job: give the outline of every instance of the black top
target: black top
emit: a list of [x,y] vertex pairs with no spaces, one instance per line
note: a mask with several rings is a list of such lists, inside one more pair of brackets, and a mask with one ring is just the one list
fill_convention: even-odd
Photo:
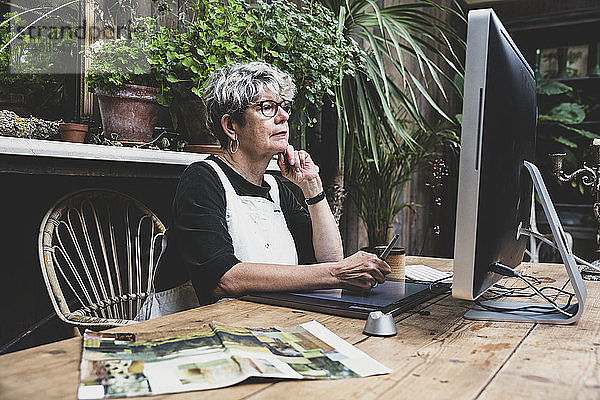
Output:
[[[159,263],[155,280],[155,288],[157,292],[169,289],[191,280],[201,306],[216,301],[211,293],[220,279],[231,267],[240,262],[235,256],[231,237],[227,231],[225,190],[216,172],[212,167],[202,162],[195,162],[186,168],[180,179],[173,202],[172,211],[172,219],[167,235],[167,247]],[[312,227],[309,213],[297,200],[291,190],[283,184],[280,178],[275,176],[279,188],[280,203],[286,222],[295,242],[300,264],[315,263],[315,257],[312,242]],[[263,179],[262,186],[257,186],[246,180],[234,170],[215,156],[211,156],[207,159],[215,161],[222,169],[238,195],[261,197],[272,201],[269,194],[270,186]]]

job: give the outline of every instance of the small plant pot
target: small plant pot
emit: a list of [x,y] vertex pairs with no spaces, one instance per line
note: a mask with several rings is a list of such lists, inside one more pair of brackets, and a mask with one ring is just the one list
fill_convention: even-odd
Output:
[[83,124],[73,123],[60,123],[59,128],[60,132],[62,141],[81,143],[83,143],[88,130],[88,126]]

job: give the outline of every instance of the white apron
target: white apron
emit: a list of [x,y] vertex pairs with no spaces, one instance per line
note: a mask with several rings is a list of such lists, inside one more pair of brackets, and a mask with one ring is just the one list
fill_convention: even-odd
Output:
[[[226,175],[216,162],[209,160],[203,160],[216,171],[225,189],[226,209],[226,219],[228,230],[233,242],[234,254],[241,262],[297,265],[298,260],[295,243],[286,223],[280,204],[278,184],[273,176],[265,174],[264,178],[270,187],[270,194],[272,201],[259,197],[247,196],[238,196]],[[200,306],[190,280],[172,289],[156,293],[151,293],[141,308],[135,320],[142,321]]]

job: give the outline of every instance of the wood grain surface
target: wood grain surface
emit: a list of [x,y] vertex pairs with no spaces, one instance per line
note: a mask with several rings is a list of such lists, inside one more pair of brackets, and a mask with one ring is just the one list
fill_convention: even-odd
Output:
[[[471,302],[453,299],[450,295],[437,297],[413,311],[396,316],[398,335],[389,338],[369,337],[362,334],[365,321],[236,300],[223,302],[126,327],[116,328],[111,331],[134,332],[141,337],[185,332],[213,320],[225,324],[243,327],[291,326],[315,320],[393,370],[391,374],[365,378],[318,381],[302,381],[254,379],[223,389],[158,396],[154,398],[209,399],[408,399],[595,399],[600,398],[600,282],[586,282],[588,297],[583,316],[577,324],[567,326],[509,322],[469,321],[462,318]],[[75,398],[79,382],[79,366],[81,354],[81,338],[74,338],[6,355],[0,357],[0,399],[60,399]],[[522,267],[523,271],[558,287],[567,280],[563,267],[550,264],[527,264]],[[407,264],[425,264],[441,270],[452,270],[452,260],[415,257],[407,257]]]

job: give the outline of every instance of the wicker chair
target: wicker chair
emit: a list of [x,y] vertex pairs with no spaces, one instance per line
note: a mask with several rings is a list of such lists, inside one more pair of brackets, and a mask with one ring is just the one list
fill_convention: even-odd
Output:
[[153,269],[160,253],[165,227],[152,211],[135,199],[115,191],[100,189],[87,189],[68,194],[61,199],[47,212],[40,227],[38,248],[42,272],[54,309],[61,320],[81,328],[102,329],[134,323],[133,319],[152,288]]

